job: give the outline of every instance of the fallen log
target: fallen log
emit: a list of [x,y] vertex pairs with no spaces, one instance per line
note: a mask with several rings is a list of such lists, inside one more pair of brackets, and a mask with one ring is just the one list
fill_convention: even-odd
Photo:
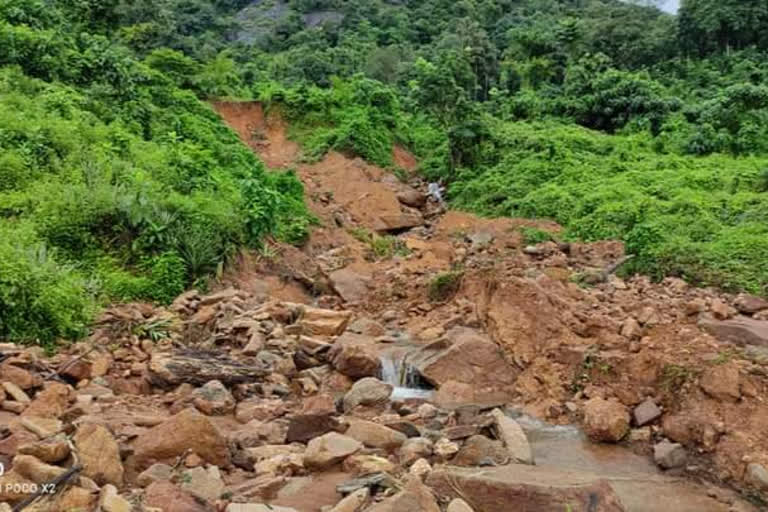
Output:
[[148,368],[148,376],[150,383],[156,386],[167,388],[174,387],[182,383],[188,383],[198,386],[213,380],[217,380],[228,386],[235,384],[258,381],[267,376],[269,372],[262,364],[255,360],[244,362],[236,361],[223,352],[192,349],[184,349],[171,352],[157,352],[152,355]]

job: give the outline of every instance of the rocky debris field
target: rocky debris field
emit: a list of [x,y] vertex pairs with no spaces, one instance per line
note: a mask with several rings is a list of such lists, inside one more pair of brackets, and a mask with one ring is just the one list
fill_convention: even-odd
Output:
[[[621,243],[560,243],[554,223],[510,219],[482,219],[446,209],[425,198],[426,185],[413,176],[405,183],[361,161],[333,153],[321,162],[296,166],[320,223],[303,249],[273,244],[258,257],[245,255],[206,293],[188,291],[166,308],[143,304],[115,305],[102,314],[88,338],[50,357],[37,347],[0,344],[0,511],[329,512],[691,511],[740,512],[763,509],[768,501],[768,303],[763,298],[695,288],[673,277],[656,284],[641,276],[622,279],[615,272],[625,256]],[[251,146],[276,167],[296,162],[298,148],[285,139],[283,123],[268,120],[257,104],[221,104],[216,107],[245,140],[256,125],[267,136]],[[533,228],[550,240],[528,240]],[[397,149],[397,159],[407,163],[406,153]]]

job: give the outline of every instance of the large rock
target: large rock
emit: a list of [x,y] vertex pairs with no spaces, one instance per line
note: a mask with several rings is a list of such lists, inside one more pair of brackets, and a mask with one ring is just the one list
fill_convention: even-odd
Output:
[[308,468],[321,469],[326,468],[340,462],[363,448],[362,443],[350,437],[333,432],[316,438],[309,442],[305,454],[304,463]]
[[303,334],[326,336],[337,336],[343,333],[351,318],[351,312],[347,311],[339,311],[302,306],[301,311],[301,317],[298,323],[302,328]]
[[[506,361],[499,347],[486,336],[472,329],[461,327],[451,329],[442,339],[428,345],[410,356],[407,361],[428,381],[438,388],[448,383],[452,383],[454,387],[471,390],[473,397],[461,396],[461,401],[471,397],[477,401],[502,400],[509,396],[516,377],[519,372]],[[444,397],[443,401],[449,401],[451,397]]]
[[739,312],[750,315],[768,309],[768,300],[753,295],[745,294],[740,294],[734,302],[734,305]]
[[661,409],[657,406],[654,400],[649,398],[634,408],[633,413],[635,423],[639,428],[654,421],[660,417],[662,413]]
[[369,293],[370,276],[363,275],[359,274],[348,268],[343,268],[328,274],[331,284],[336,292],[347,302],[358,302],[363,300]]
[[73,439],[74,443],[83,466],[83,475],[92,479],[99,485],[112,484],[119,487],[123,482],[124,469],[121,460],[118,444],[110,432],[102,425],[85,423],[79,426]]
[[56,382],[49,382],[45,388],[36,395],[34,399],[21,415],[26,416],[31,416],[47,418],[57,418],[63,414],[70,404],[72,397],[71,389],[67,385]]
[[396,466],[386,458],[374,455],[352,455],[344,460],[343,467],[344,471],[352,474],[356,476],[362,476],[380,473],[392,473],[396,471]]
[[28,390],[42,385],[43,381],[41,377],[17,366],[7,363],[0,365],[0,381],[9,381],[16,385],[23,390]]
[[768,471],[763,465],[756,463],[750,463],[747,467],[745,478],[746,483],[756,488],[761,491],[768,491]]
[[482,435],[475,435],[468,438],[461,447],[459,451],[451,461],[451,464],[459,466],[484,466],[503,465],[509,463],[510,457],[502,442],[489,439],[489,438]]
[[172,461],[177,457],[188,452],[193,452],[208,462],[221,467],[229,466],[230,454],[227,442],[225,438],[207,417],[192,409],[185,409],[171,418],[140,435],[134,443],[134,459],[137,469],[142,470],[154,463]]
[[416,479],[411,479],[404,489],[394,496],[383,501],[367,510],[367,512],[440,512],[440,508],[437,503],[435,497],[429,488]]
[[323,412],[321,413],[299,414],[291,416],[288,420],[288,428],[286,438],[286,443],[300,442],[304,443],[329,432],[341,430],[341,425],[338,419],[334,417],[332,412]]
[[55,463],[60,462],[65,459],[70,455],[70,447],[66,440],[58,437],[37,441],[30,442],[19,445],[17,452],[21,454],[31,455],[47,463]]
[[379,374],[381,365],[374,338],[367,336],[348,332],[336,339],[328,354],[329,360],[336,370],[349,377],[358,378],[375,376]]
[[211,381],[219,381],[224,384],[229,385],[254,381],[256,379],[266,377],[270,372],[262,365],[252,361],[245,363],[232,359],[226,353],[202,350],[183,349],[170,352],[156,351],[152,353],[147,374],[151,383],[156,386],[167,388],[174,387],[184,383],[201,386]]
[[404,205],[415,208],[422,208],[426,204],[427,196],[418,190],[409,187],[397,193],[397,199]]
[[457,498],[451,501],[446,509],[446,512],[473,512],[473,510],[463,499]]
[[17,455],[13,460],[13,471],[22,477],[30,481],[40,484],[48,483],[66,472],[66,468],[53,465],[47,464],[32,456],[28,455]]
[[405,230],[414,227],[423,225],[424,219],[420,212],[410,209],[409,211],[396,214],[387,214],[379,216],[378,220],[375,225],[375,230],[381,232],[396,232]]
[[181,486],[182,490],[188,492],[194,496],[212,503],[221,497],[225,486],[218,467],[214,466],[208,466],[207,468],[199,467],[190,469],[182,473]]
[[345,435],[362,442],[366,447],[379,448],[387,450],[392,450],[397,448],[405,442],[407,438],[404,434],[388,427],[370,421],[355,419],[349,419],[349,427],[345,433]]
[[768,321],[762,321],[742,316],[727,320],[718,320],[705,316],[699,320],[699,326],[723,342],[730,342],[741,346],[748,345],[752,345],[768,347]]
[[534,464],[533,453],[531,447],[523,430],[517,422],[511,418],[507,417],[500,409],[494,409],[491,413],[494,423],[495,430],[498,438],[503,442],[512,461],[525,464]]
[[390,384],[385,383],[376,378],[368,377],[360,380],[355,383],[349,392],[347,392],[343,399],[343,407],[345,411],[350,411],[359,405],[368,406],[372,406],[386,403],[391,395],[393,388]]
[[370,490],[366,487],[365,487],[353,492],[338,502],[329,512],[358,512],[362,510],[363,506],[367,501],[370,495]]
[[654,459],[657,464],[663,468],[668,469],[680,467],[685,465],[687,458],[687,454],[685,448],[681,445],[677,443],[671,443],[667,440],[657,443],[654,447]]
[[615,442],[620,441],[627,433],[629,429],[629,415],[625,407],[620,402],[606,400],[600,397],[589,400],[584,407],[584,430],[594,441]]
[[232,395],[226,387],[218,380],[214,380],[207,383],[193,392],[192,396],[195,407],[203,413],[207,415],[227,415],[233,412],[236,404]]
[[716,399],[723,401],[734,402],[738,401],[741,395],[739,385],[740,379],[738,365],[732,361],[723,364],[717,365],[708,369],[701,375],[700,384],[705,393]]
[[608,482],[601,480],[595,480],[582,474],[559,471],[555,469],[524,465],[509,465],[498,468],[490,468],[486,470],[449,468],[437,469],[431,472],[426,482],[438,495],[465,499],[473,504],[476,510],[484,512],[510,512],[510,510],[531,511],[560,511],[565,510],[599,512],[625,512],[624,508]]
[[149,507],[154,507],[158,508],[164,512],[213,512],[213,508],[202,500],[186,492],[169,482],[155,482],[146,489],[144,504]]
[[415,437],[406,440],[399,449],[398,456],[400,463],[405,466],[408,466],[420,458],[426,458],[432,455],[433,451],[433,443],[429,439],[421,437]]

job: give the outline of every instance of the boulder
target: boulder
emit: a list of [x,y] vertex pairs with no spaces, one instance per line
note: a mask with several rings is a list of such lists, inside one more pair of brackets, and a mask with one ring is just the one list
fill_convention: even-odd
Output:
[[467,439],[451,462],[455,466],[480,466],[503,465],[509,463],[510,459],[510,455],[504,446],[502,442],[489,439],[488,437],[481,435],[474,435]]
[[433,451],[433,443],[428,439],[421,437],[408,438],[404,443],[403,443],[398,452],[398,457],[401,464],[405,466],[409,466],[414,462],[420,458],[426,458],[432,455]]
[[22,454],[30,455],[48,463],[55,463],[60,462],[68,457],[70,453],[70,447],[66,440],[59,438],[52,438],[44,440],[24,443],[18,446],[17,453]]
[[98,424],[86,423],[79,426],[74,436],[73,441],[83,467],[82,474],[92,479],[99,485],[112,484],[116,486],[122,486],[124,470],[120,455],[119,445],[111,433],[104,427]]
[[751,345],[763,347],[768,347],[768,321],[756,320],[745,316],[741,316],[728,320],[718,320],[705,316],[699,320],[698,325],[722,342],[730,342],[740,346]]
[[300,414],[294,415],[288,418],[288,428],[286,438],[287,443],[299,442],[304,443],[329,432],[341,430],[341,424],[337,418],[333,416],[333,412],[324,412],[315,414]]
[[227,354],[220,351],[189,349],[182,349],[170,352],[158,351],[153,352],[147,370],[147,375],[151,384],[163,388],[170,388],[186,383],[197,386],[202,386],[211,381],[219,381],[225,385],[230,385],[247,382],[251,382],[258,378],[266,377],[270,372],[262,364],[251,361],[247,363],[241,362],[231,358]]
[[134,462],[138,470],[143,470],[155,462],[170,461],[188,452],[193,452],[208,462],[221,467],[229,466],[230,454],[226,439],[211,422],[207,417],[192,409],[185,409],[169,419],[140,435],[133,444],[134,452]]
[[396,469],[395,465],[387,459],[376,455],[351,455],[344,460],[343,467],[345,471],[357,476],[362,476],[377,473],[393,473]]
[[681,445],[677,443],[671,443],[667,440],[657,443],[654,447],[654,461],[660,466],[665,469],[670,469],[684,466],[687,460],[687,454],[685,448]]
[[380,359],[376,349],[374,338],[367,336],[348,332],[336,339],[328,354],[329,360],[335,369],[344,375],[353,378],[371,377],[379,375],[381,367]]
[[0,364],[0,381],[7,381],[14,384],[23,390],[27,390],[42,386],[44,380],[38,375],[30,372],[24,369],[9,363]]
[[132,512],[133,506],[126,499],[119,495],[116,487],[110,484],[106,484],[101,490],[99,498],[99,510],[106,512]]
[[307,447],[304,461],[307,468],[320,469],[326,468],[340,462],[349,456],[357,452],[363,448],[362,443],[350,437],[333,432],[331,432],[310,441]]
[[597,396],[585,403],[584,410],[584,430],[594,441],[613,442],[618,442],[626,435],[629,430],[629,415],[625,407],[617,401],[613,400],[606,400]]
[[423,225],[424,223],[424,219],[420,212],[411,209],[408,211],[395,214],[385,214],[379,216],[375,225],[375,230],[379,232],[397,232]]
[[514,464],[498,468],[478,469],[441,468],[431,472],[426,482],[438,495],[453,498],[461,498],[473,503],[477,510],[484,512],[509,512],[513,503],[514,510],[529,511],[556,511],[563,510],[566,504],[574,511],[607,512],[625,512],[624,508],[608,482],[604,480],[596,480],[588,475],[561,471],[555,469],[536,466]]
[[31,400],[27,393],[20,387],[16,384],[5,380],[2,384],[3,389],[7,395],[17,402],[23,404],[29,404]]
[[343,398],[343,407],[345,411],[350,411],[359,405],[368,406],[373,406],[386,403],[389,399],[393,390],[391,385],[383,382],[376,378],[371,377],[367,377],[356,382]]
[[395,430],[374,422],[357,419],[349,419],[349,427],[345,433],[345,435],[362,442],[366,447],[379,448],[387,450],[394,450],[403,444],[407,438],[404,434]]
[[360,512],[370,496],[370,490],[366,487],[358,490],[350,494],[338,502],[329,512]]
[[414,208],[422,208],[426,204],[427,196],[418,190],[409,187],[398,192],[396,196],[399,202],[407,206]]
[[193,403],[198,410],[204,414],[209,415],[227,415],[231,413],[235,410],[235,401],[232,395],[226,387],[219,380],[214,380],[208,382],[204,385],[193,392],[192,395]]
[[649,398],[634,408],[633,413],[635,423],[639,428],[654,421],[660,417],[662,413],[661,409],[656,404],[653,399]]
[[[410,356],[408,360],[423,378],[438,388],[450,383],[456,388],[466,387],[471,393],[471,397],[461,396],[462,401],[472,397],[479,400],[500,400],[509,396],[516,377],[519,372],[506,361],[499,347],[485,335],[475,330],[463,327],[454,327],[443,338],[424,347]],[[445,400],[450,400],[450,396],[444,396]]]
[[768,310],[768,300],[753,295],[745,294],[739,294],[734,301],[734,305],[740,313],[751,315],[764,310]]
[[26,416],[33,416],[47,418],[57,418],[62,415],[69,405],[73,397],[71,390],[67,385],[57,382],[49,382],[43,390],[37,393],[34,399],[21,415]]
[[332,286],[338,295],[346,302],[359,302],[365,299],[369,292],[369,284],[372,282],[370,276],[361,275],[348,268],[343,268],[330,273],[328,276]]
[[425,486],[417,479],[411,479],[402,491],[391,497],[368,509],[367,512],[440,512],[440,508],[431,490]]
[[149,507],[154,507],[158,508],[164,512],[213,512],[213,508],[201,500],[186,492],[169,482],[153,482],[146,490],[144,504]]
[[350,320],[352,313],[348,311],[338,311],[305,306],[301,306],[301,316],[298,323],[301,326],[303,334],[323,336],[337,336],[342,334],[346,328]]
[[75,486],[68,488],[62,492],[55,502],[55,510],[62,511],[86,511],[91,510],[96,503],[98,497],[95,492],[81,487]]
[[66,468],[53,465],[47,464],[32,456],[19,454],[13,460],[13,471],[25,479],[38,484],[48,483],[66,472]]
[[181,489],[201,499],[212,503],[221,497],[225,487],[218,466],[208,466],[207,468],[199,467],[193,468],[183,472],[181,480]]
[[446,512],[474,512],[472,508],[462,499],[456,498],[451,501],[446,508]]
[[499,439],[503,442],[512,461],[525,464],[534,464],[533,452],[524,432],[518,423],[504,414],[500,409],[494,409],[491,413],[494,423],[494,429]]
[[700,384],[705,393],[714,398],[721,401],[734,402],[738,401],[741,395],[739,386],[740,378],[738,365],[732,361],[722,364],[716,365],[708,369],[701,375]]
[[167,481],[171,480],[173,473],[173,469],[170,465],[159,463],[153,465],[138,475],[136,482],[140,487],[147,487],[155,482]]
[[747,465],[747,470],[745,476],[746,483],[761,491],[768,491],[768,471],[763,465],[756,463],[751,463]]

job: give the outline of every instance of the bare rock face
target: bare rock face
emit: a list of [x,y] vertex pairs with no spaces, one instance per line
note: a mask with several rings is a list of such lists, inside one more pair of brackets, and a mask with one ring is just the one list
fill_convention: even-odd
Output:
[[363,448],[362,443],[350,437],[333,432],[316,438],[309,442],[305,455],[304,463],[307,467],[317,469],[322,469],[333,465],[343,460],[347,457],[357,452]]
[[344,375],[354,378],[372,377],[379,374],[381,366],[380,359],[375,347],[375,341],[372,337],[356,334],[349,332],[336,339],[329,352],[329,359],[335,369]]
[[78,427],[73,440],[83,466],[83,475],[92,479],[99,485],[112,484],[116,486],[121,486],[123,482],[124,469],[121,460],[118,443],[106,428],[97,424],[84,424]]
[[156,462],[169,461],[189,451],[195,453],[207,462],[222,467],[228,466],[230,461],[230,454],[226,439],[211,422],[207,417],[202,415],[193,409],[186,409],[141,435],[134,442],[134,459],[137,469],[144,469]]
[[723,401],[732,402],[738,401],[741,395],[739,385],[740,378],[738,366],[733,362],[728,362],[708,369],[703,373],[700,380],[700,384],[704,392],[716,399]]
[[392,393],[393,387],[389,384],[383,382],[378,379],[372,377],[368,377],[357,381],[343,399],[343,406],[345,411],[350,411],[359,405],[370,406],[386,403]]
[[[604,480],[594,480],[588,476],[535,466],[517,465],[509,465],[498,468],[490,468],[486,470],[449,468],[437,469],[431,472],[426,483],[440,495],[457,498],[461,497],[471,502],[479,512],[509,512],[513,503],[516,510],[545,511],[562,509],[565,502],[574,510],[588,510],[594,512],[625,512],[624,508],[608,482]],[[458,495],[457,489],[461,490],[462,497]]]
[[[505,360],[499,347],[486,336],[470,328],[458,327],[451,330],[441,339],[426,346],[409,357],[409,361],[424,378],[438,388],[449,384],[457,390],[466,388],[474,396],[456,396],[456,402],[471,400],[475,398],[479,400],[500,399],[508,396],[518,371]],[[447,404],[452,398],[438,392],[438,396]]]
[[629,415],[625,407],[617,401],[611,401],[600,398],[593,398],[586,403],[584,407],[584,430],[594,441],[611,442],[618,442],[626,435],[629,430]]

